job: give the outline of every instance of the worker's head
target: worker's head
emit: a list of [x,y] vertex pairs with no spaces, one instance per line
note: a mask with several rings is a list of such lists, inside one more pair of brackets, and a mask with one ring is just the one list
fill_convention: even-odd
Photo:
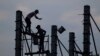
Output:
[[39,10],[36,9],[35,12],[37,15],[39,12]]
[[38,26],[35,28],[40,29],[41,28],[40,25],[36,25]]

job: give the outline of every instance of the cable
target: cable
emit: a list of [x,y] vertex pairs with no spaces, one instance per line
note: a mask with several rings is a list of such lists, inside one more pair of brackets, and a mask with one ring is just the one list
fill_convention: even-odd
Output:
[[80,52],[82,52],[80,48],[79,47],[75,41],[76,48],[77,47],[78,48]]
[[92,26],[90,24],[90,28],[92,36],[94,46],[95,50],[96,56],[98,55],[96,45],[93,32]]
[[97,24],[91,14],[90,13],[91,18],[93,21],[99,32],[100,32],[100,30]]
[[67,52],[69,55],[69,52],[60,40],[58,38],[59,43],[61,43],[61,44]]
[[61,54],[61,56],[63,56],[62,50],[60,44],[58,40],[58,42],[59,47]]
[[[75,56],[78,56],[78,53],[74,53]],[[75,46],[75,50],[76,52],[76,48]]]

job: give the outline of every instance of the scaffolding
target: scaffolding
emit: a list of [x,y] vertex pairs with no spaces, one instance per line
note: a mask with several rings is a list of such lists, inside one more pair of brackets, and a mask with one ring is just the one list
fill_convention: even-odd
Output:
[[[59,28],[58,30],[57,25],[52,25],[51,32],[51,49],[50,46],[50,39],[49,35],[44,36],[47,38],[44,40],[44,45],[45,43],[44,47],[45,47],[44,51],[40,52],[39,50],[39,46],[40,42],[39,44],[39,39],[36,34],[35,34],[32,30],[31,28],[31,32],[26,31],[25,28],[26,27],[23,22],[24,16],[22,15],[22,11],[19,11],[21,10],[16,11],[16,28],[15,32],[16,31],[15,46],[15,56],[32,56],[36,55],[43,56],[57,56],[58,52],[57,54],[57,48],[59,47],[60,52],[61,56],[64,56],[65,51],[63,54],[62,46],[66,52],[67,52],[69,56],[78,56],[78,54],[81,54],[83,56],[93,56],[90,52],[90,33],[92,36],[93,42],[96,56],[100,56],[98,54],[96,45],[94,36],[91,21],[90,23],[91,19],[92,19],[99,32],[100,32],[100,30],[98,26],[90,13],[90,7],[89,5],[85,5],[84,8],[84,15],[83,13],[84,17],[83,30],[83,52],[75,41],[75,34],[74,32],[70,32],[69,35],[69,50],[67,49],[63,43],[62,43],[57,34],[59,31],[60,35],[63,31],[65,31],[64,27],[62,25],[61,28]],[[34,47],[35,46],[37,47]]]
[[38,52],[38,49],[36,53],[36,50],[35,53],[33,49],[35,48],[33,48],[36,44],[38,48],[39,46],[39,44],[37,36],[34,34],[32,30],[31,29],[31,34],[30,32],[26,32],[25,29],[25,24],[24,26],[22,19],[23,21],[23,16],[22,18],[23,14],[22,16],[22,11],[18,10],[17,12],[16,10],[16,40],[15,38],[16,42],[16,47],[15,45],[16,49],[15,47],[16,52],[15,50],[15,56],[24,56],[22,55],[32,56],[36,54],[39,54],[39,56],[41,55],[44,56],[45,53],[47,55],[45,56],[49,56],[50,51],[49,50],[49,35],[44,36],[47,37],[45,41],[43,42],[46,44],[45,47],[46,48],[44,52]]

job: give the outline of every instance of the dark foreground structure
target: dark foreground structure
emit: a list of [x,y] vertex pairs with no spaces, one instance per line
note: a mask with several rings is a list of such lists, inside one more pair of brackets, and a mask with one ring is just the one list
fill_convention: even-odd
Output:
[[[90,7],[89,5],[85,5],[84,8],[84,12],[83,16],[84,15],[83,30],[83,51],[81,50],[75,41],[75,34],[74,32],[70,32],[69,35],[69,50],[67,50],[67,49],[64,45],[60,40],[58,37],[58,33],[57,35],[58,31],[60,34],[65,31],[64,27],[60,27],[59,30],[56,25],[52,25],[51,30],[51,40],[50,42],[49,39],[49,35],[45,35],[44,37],[46,37],[46,41],[45,39],[43,43],[48,45],[44,48],[44,45],[42,50],[44,51],[39,51],[40,48],[36,48],[39,50],[35,51],[33,50],[35,50],[34,46],[35,46],[39,47],[40,45],[40,37],[38,37],[30,28],[30,32],[25,31],[26,26],[24,24],[22,20],[23,20],[23,18],[22,11],[18,10],[17,12],[16,10],[16,31],[15,46],[15,56],[33,56],[37,55],[42,56],[57,56],[57,46],[59,46],[59,51],[60,49],[61,56],[65,56],[62,51],[62,46],[68,54],[67,56],[78,56],[79,54],[83,56],[99,56],[97,52],[96,44],[95,41],[93,33],[92,26],[90,20],[91,17],[93,21],[99,31],[100,31],[100,30],[93,18],[90,13]],[[92,33],[91,36],[92,34],[93,44],[94,42],[95,55],[91,54],[90,49],[90,33]],[[49,45],[50,43],[51,42],[51,46]]]

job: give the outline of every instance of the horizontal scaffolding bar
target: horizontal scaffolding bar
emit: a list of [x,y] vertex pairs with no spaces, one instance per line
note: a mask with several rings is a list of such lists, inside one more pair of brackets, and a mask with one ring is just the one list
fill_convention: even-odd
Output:
[[29,55],[40,54],[45,54],[49,53],[49,50],[42,52],[35,52],[25,53],[25,55]]

